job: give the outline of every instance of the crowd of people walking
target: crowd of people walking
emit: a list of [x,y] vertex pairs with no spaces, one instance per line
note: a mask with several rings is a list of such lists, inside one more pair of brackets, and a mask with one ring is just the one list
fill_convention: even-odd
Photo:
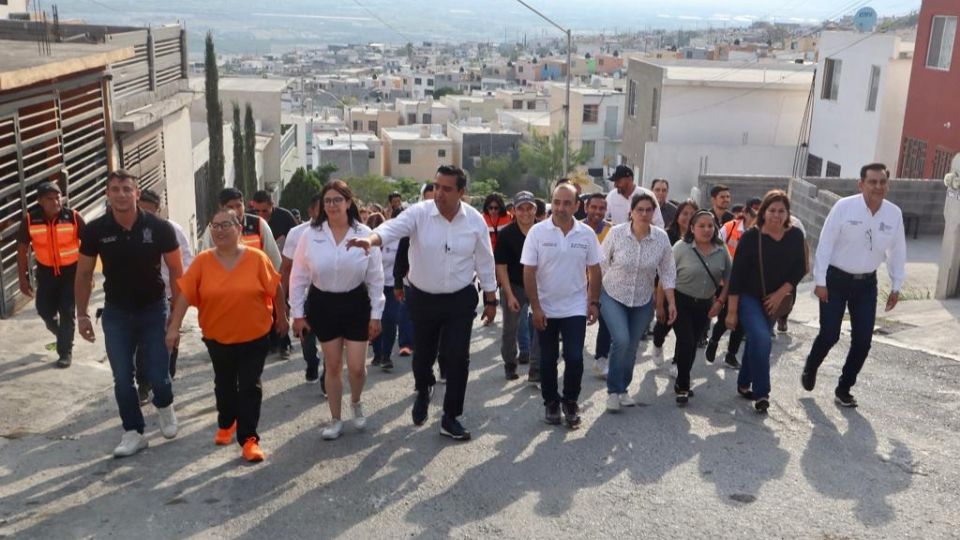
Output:
[[[331,421],[321,429],[322,439],[335,440],[344,433],[343,399],[345,366],[353,431],[365,429],[367,414],[362,397],[367,377],[368,346],[373,348],[371,367],[394,369],[393,350],[412,359],[414,397],[410,420],[418,426],[427,422],[435,385],[446,383],[438,433],[455,440],[469,440],[472,434],[462,423],[470,369],[471,336],[478,308],[485,326],[502,314],[500,354],[506,381],[519,380],[521,367],[527,364],[527,382],[540,387],[546,424],[578,428],[587,325],[598,324],[592,373],[606,380],[606,412],[619,413],[636,404],[631,388],[640,342],[651,338],[650,359],[661,365],[666,335],[675,333],[672,372],[677,405],[686,406],[695,395],[690,373],[701,347],[707,362],[715,362],[723,333],[731,332],[722,366],[739,370],[735,392],[765,415],[772,396],[770,369],[775,327],[784,332],[801,281],[811,270],[811,254],[802,223],[791,214],[789,195],[777,189],[734,206],[729,187],[717,184],[710,192],[711,209],[700,209],[695,200],[670,201],[668,180],[656,179],[649,190],[637,185],[630,167],[619,165],[610,178],[615,188],[608,194],[582,194],[573,181],[558,181],[547,202],[521,190],[508,202],[499,193],[486,197],[479,211],[466,203],[467,175],[458,167],[442,165],[421,192],[420,201],[405,206],[399,193],[391,194],[385,207],[364,207],[345,181],[332,180],[310,199],[307,222],[274,204],[268,192],[256,192],[248,206],[238,188],[225,188],[195,256],[181,227],[163,218],[159,194],[139,187],[138,178],[123,169],[108,173],[106,213],[89,222],[63,204],[61,189],[55,181],[37,186],[38,203],[24,219],[17,237],[20,291],[36,299],[37,312],[56,339],[57,367],[71,366],[75,323],[83,340],[97,340],[90,308],[96,265],[103,269],[105,298],[100,317],[123,432],[115,457],[130,456],[148,446],[142,405],[153,402],[164,438],[178,435],[173,379],[184,317],[191,306],[197,309],[202,339],[212,364],[217,416],[216,445],[238,444],[245,461],[265,460],[258,429],[264,390],[260,379],[269,353],[291,356],[291,332],[301,343],[306,384],[317,384],[327,398]],[[812,274],[820,307],[820,329],[799,376],[803,389],[813,391],[819,368],[838,341],[845,312],[851,314],[852,342],[833,395],[840,406],[858,406],[851,392],[868,357],[878,297],[877,269],[885,261],[893,284],[884,308],[895,308],[905,276],[906,251],[902,212],[886,198],[890,173],[877,162],[862,167],[858,194],[841,199],[829,212],[813,256]]]

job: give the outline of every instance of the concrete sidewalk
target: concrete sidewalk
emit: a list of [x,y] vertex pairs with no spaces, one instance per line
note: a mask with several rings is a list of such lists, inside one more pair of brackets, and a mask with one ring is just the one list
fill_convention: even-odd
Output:
[[[881,266],[878,275],[880,294],[877,309],[877,319],[874,333],[876,341],[923,352],[960,361],[960,344],[957,339],[960,334],[960,299],[937,300],[933,298],[937,279],[940,244],[940,236],[923,236],[915,240],[907,238],[908,254],[907,277],[901,292],[901,299],[895,309],[889,312],[885,311],[885,301],[890,289],[890,280],[885,266]],[[813,295],[814,283],[809,279],[799,286],[798,300],[789,319],[815,328],[819,327],[819,300]],[[849,333],[849,325],[845,323],[844,331]]]

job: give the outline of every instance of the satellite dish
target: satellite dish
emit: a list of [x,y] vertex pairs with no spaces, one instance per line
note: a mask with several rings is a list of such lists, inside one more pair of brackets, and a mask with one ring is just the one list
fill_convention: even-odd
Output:
[[855,14],[853,22],[858,31],[863,32],[873,32],[877,25],[878,16],[876,10],[870,7],[863,7]]

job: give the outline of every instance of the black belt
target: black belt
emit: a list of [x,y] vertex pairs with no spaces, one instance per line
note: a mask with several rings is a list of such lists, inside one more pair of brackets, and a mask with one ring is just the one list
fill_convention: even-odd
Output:
[[857,280],[862,280],[874,278],[876,277],[876,271],[868,273],[862,273],[856,274],[847,272],[840,269],[832,265],[828,267],[828,272],[832,271],[837,274],[841,277],[848,279]]

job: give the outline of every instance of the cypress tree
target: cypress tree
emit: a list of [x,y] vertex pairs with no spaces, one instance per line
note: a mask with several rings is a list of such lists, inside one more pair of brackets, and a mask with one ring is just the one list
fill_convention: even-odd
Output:
[[258,188],[258,179],[256,169],[256,128],[251,105],[247,103],[245,109],[244,127],[243,144],[244,148],[243,157],[244,178],[245,184],[244,188],[246,197],[251,198],[253,194]]
[[233,155],[234,177],[234,186],[244,191],[245,196],[250,197],[253,193],[247,193],[246,188],[244,170],[244,142],[243,127],[241,123],[241,114],[239,106],[235,101],[232,106],[233,110],[232,132],[233,138]]
[[206,36],[205,47],[205,92],[209,146],[208,177],[206,198],[209,215],[216,211],[218,204],[218,196],[224,185],[223,121],[223,115],[222,106],[219,100],[218,82],[219,78],[212,35],[209,31]]

